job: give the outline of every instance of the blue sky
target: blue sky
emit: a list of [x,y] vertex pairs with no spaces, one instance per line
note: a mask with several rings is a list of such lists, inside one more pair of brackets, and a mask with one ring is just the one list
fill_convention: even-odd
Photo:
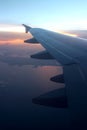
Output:
[[29,24],[36,27],[51,28],[60,28],[64,29],[69,28],[83,28],[81,27],[87,28],[87,0],[3,0],[1,1],[0,2],[0,23],[3,24],[19,24],[24,23],[29,25]]

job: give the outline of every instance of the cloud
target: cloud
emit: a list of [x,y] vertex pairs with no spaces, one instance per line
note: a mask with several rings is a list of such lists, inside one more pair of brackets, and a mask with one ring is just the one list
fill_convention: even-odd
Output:
[[32,37],[32,35],[28,33],[29,34],[20,33],[6,32],[0,32],[0,44],[13,43],[23,43],[23,41]]
[[1,79],[0,83],[0,87],[6,87],[8,83],[9,82],[3,81]]

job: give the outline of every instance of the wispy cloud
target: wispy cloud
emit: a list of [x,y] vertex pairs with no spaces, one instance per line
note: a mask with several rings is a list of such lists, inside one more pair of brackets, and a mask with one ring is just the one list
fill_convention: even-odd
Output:
[[22,25],[18,25],[6,24],[0,24],[0,32],[17,32],[21,33],[19,32],[24,33],[25,30],[23,26]]

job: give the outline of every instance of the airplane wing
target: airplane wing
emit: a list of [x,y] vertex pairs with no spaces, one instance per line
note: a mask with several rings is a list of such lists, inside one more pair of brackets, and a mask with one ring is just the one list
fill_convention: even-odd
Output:
[[[38,28],[29,28],[29,30],[28,30],[33,36],[50,54],[59,62],[60,62],[63,67],[64,77],[66,93],[69,107],[73,107],[73,110],[74,108],[77,114],[78,114],[78,119],[80,115],[80,112],[84,111],[83,112],[85,113],[87,110],[87,40],[85,39],[80,38],[76,37],[69,36],[62,34],[54,32],[51,31]],[[75,104],[75,109],[73,106],[73,104]],[[79,108],[82,111],[78,111]],[[27,26],[26,28],[28,29]]]

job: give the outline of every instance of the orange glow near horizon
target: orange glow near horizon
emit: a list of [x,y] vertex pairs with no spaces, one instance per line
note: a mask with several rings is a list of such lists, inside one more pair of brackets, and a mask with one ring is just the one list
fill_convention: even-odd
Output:
[[[8,24],[10,25],[5,24],[4,26],[4,24],[0,24],[0,32],[14,32],[21,33],[25,33],[25,28],[21,25],[12,25]],[[64,31],[59,30],[55,32],[57,32],[65,35],[76,37],[78,37],[78,35],[76,34],[68,33]]]
[[17,39],[9,40],[11,39],[7,40],[0,40],[0,44],[21,44],[25,41],[21,39]]
[[[24,40],[31,38],[31,34],[22,34],[25,32],[25,28],[21,25],[5,25],[1,24],[3,25],[0,24],[0,31],[1,33],[0,38],[0,42],[1,46],[3,44],[23,44],[24,42]],[[76,37],[78,37],[78,35],[77,34],[73,34],[65,32],[66,31],[57,30],[57,32],[65,35]],[[1,32],[8,32],[4,34],[4,33]]]

